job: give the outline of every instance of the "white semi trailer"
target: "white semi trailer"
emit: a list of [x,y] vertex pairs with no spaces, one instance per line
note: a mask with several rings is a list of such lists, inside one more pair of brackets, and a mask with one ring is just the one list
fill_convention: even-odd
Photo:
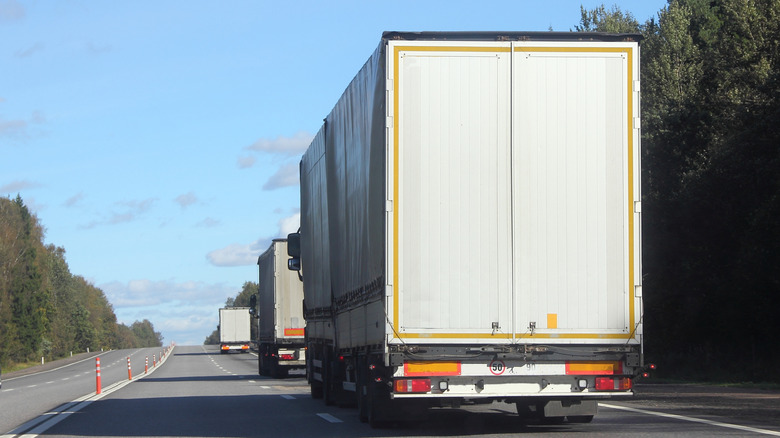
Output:
[[533,32],[425,33],[385,32],[377,49],[350,83],[301,160],[301,231],[289,236],[290,268],[302,273],[307,337],[307,372],[312,394],[331,403],[357,403],[361,418],[374,425],[424,412],[426,407],[499,402],[516,404],[519,416],[546,421],[591,421],[601,399],[633,395],[632,378],[642,370],[642,275],[641,256],[639,35],[627,34]]
[[249,351],[251,339],[250,328],[250,317],[249,308],[245,307],[229,307],[219,309],[219,321],[220,349],[221,353],[227,353],[234,351],[245,353]]

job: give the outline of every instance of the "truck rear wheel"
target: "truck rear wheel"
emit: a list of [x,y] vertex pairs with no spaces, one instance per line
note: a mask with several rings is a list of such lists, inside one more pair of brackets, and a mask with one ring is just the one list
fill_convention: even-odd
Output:
[[373,428],[387,428],[390,423],[390,419],[388,415],[392,410],[390,404],[389,395],[385,394],[376,382],[369,382],[368,387],[368,393],[366,399],[366,418],[369,425]]
[[323,386],[321,382],[313,381],[312,381],[310,385],[311,395],[313,399],[322,399],[324,395],[323,392]]

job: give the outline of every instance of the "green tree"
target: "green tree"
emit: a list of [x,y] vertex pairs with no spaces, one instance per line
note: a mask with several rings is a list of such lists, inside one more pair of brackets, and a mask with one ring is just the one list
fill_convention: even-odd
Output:
[[18,352],[18,359],[30,358],[38,354],[42,339],[48,328],[49,298],[48,292],[42,288],[44,284],[38,257],[38,247],[42,238],[42,229],[38,226],[36,218],[31,214],[19,195],[14,200],[21,217],[22,231],[21,237],[22,247],[17,259],[18,261],[11,273],[12,277],[10,286],[11,298],[12,319],[17,329],[17,334],[21,348]]
[[772,343],[772,336],[780,327],[771,310],[780,305],[780,281],[776,272],[780,246],[776,216],[780,194],[780,169],[778,80],[780,0],[673,0],[659,14],[659,21],[646,24],[644,31],[642,77],[643,212],[647,352],[662,356],[666,367],[688,376],[712,379],[777,379],[769,372],[780,357],[774,348],[761,348]]
[[72,317],[73,326],[75,331],[74,342],[75,349],[78,351],[85,351],[88,349],[95,349],[95,331],[90,321],[90,312],[82,304],[78,303],[75,307]]
[[607,10],[603,4],[592,10],[587,10],[581,6],[580,9],[581,15],[580,24],[574,27],[577,32],[597,32],[620,33],[637,33],[640,29],[640,25],[630,12],[623,12],[616,4]]
[[159,332],[155,332],[152,324],[149,320],[145,319],[142,321],[136,321],[130,327],[139,343],[139,347],[153,347],[162,346],[162,334]]

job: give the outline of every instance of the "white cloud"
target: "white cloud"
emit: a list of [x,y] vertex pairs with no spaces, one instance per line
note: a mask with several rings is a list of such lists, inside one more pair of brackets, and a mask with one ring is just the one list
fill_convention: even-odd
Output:
[[218,297],[217,301],[223,301],[228,296],[232,296],[236,293],[223,283],[211,284],[195,281],[176,282],[169,280],[155,281],[147,279],[139,279],[126,282],[111,282],[99,285],[99,288],[103,290],[111,303],[117,308],[126,308],[155,306],[163,304],[170,304],[185,303],[189,305],[193,305],[213,302]]
[[285,165],[281,168],[272,176],[268,180],[263,186],[263,190],[273,190],[279,188],[299,185],[299,165],[295,163]]
[[113,211],[107,219],[95,220],[85,225],[79,227],[83,229],[90,229],[100,225],[115,225],[134,221],[140,216],[149,211],[157,200],[155,197],[142,200],[135,200],[118,202],[115,204],[123,207],[122,211]]
[[179,204],[182,209],[184,209],[189,206],[197,202],[198,200],[197,196],[193,192],[189,192],[181,195],[175,198],[175,202]]
[[285,237],[291,233],[297,232],[300,226],[300,212],[295,212],[292,216],[286,217],[280,220],[279,223],[280,232],[279,235]]
[[209,252],[206,257],[212,265],[221,267],[236,266],[246,266],[255,264],[259,255],[267,248],[270,243],[270,239],[260,239],[250,244],[232,244],[220,249]]
[[81,202],[84,198],[84,196],[83,192],[79,192],[79,193],[73,196],[72,196],[65,201],[63,205],[67,207],[72,207],[76,205]]
[[36,43],[29,47],[23,50],[19,50],[14,53],[17,58],[26,58],[32,56],[32,55],[45,49],[45,45],[40,42],[36,42]]
[[110,45],[99,45],[94,43],[90,41],[86,43],[86,48],[89,53],[94,55],[98,55],[109,52],[114,48]]
[[206,228],[214,227],[222,223],[218,220],[210,217],[208,217],[196,224],[196,226],[201,227],[208,227]]
[[16,181],[12,181],[12,182],[2,186],[0,186],[0,193],[4,193],[7,194],[19,192],[24,190],[33,189],[41,187],[41,184],[24,180],[20,180]]
[[[5,120],[0,117],[0,138],[6,138],[19,141],[26,140],[30,137],[31,124],[34,125],[42,124],[46,123],[46,117],[41,111],[33,111],[28,120],[23,119]],[[41,132],[34,132],[37,134]]]
[[21,138],[26,136],[27,122],[23,120],[4,120],[0,119],[0,137],[17,138]]
[[256,160],[256,158],[252,156],[243,156],[238,158],[237,164],[240,169],[243,169],[250,168],[255,164]]
[[275,139],[260,139],[245,149],[249,150],[263,152],[268,152],[276,154],[282,154],[290,156],[300,155],[304,152],[311,142],[314,136],[307,132],[301,131],[290,137],[279,136]]
[[127,282],[111,282],[99,286],[114,307],[118,321],[128,326],[137,321],[148,319],[154,326],[155,330],[162,333],[166,343],[174,341],[181,345],[201,345],[206,337],[215,329],[218,322],[218,309],[223,306],[227,298],[236,296],[240,291],[241,287],[231,287],[223,283],[212,284],[192,281],[178,282],[170,280],[154,281],[146,279],[140,279]]
[[10,22],[23,19],[25,16],[25,10],[24,6],[15,0],[4,0],[0,2],[0,23]]
[[150,199],[126,201],[117,204],[125,206],[128,210],[120,213],[113,213],[108,222],[110,224],[116,224],[133,221],[140,215],[148,211],[156,201],[155,197]]

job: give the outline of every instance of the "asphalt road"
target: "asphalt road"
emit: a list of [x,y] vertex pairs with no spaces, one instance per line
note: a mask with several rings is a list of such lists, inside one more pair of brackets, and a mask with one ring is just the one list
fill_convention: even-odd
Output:
[[96,357],[101,359],[101,386],[105,387],[128,380],[127,357],[131,359],[131,373],[144,373],[146,356],[148,355],[150,368],[153,364],[154,356],[159,357],[164,348],[144,349],[121,350],[81,355],[71,360],[58,361],[32,368],[23,372],[4,374],[2,388],[0,392],[0,433],[6,432],[55,408],[89,394],[94,394],[96,390]]
[[[645,392],[634,400],[604,403],[591,424],[521,425],[512,405],[498,403],[454,409],[433,409],[427,421],[397,425],[388,429],[374,429],[359,421],[356,409],[327,406],[320,400],[312,400],[302,373],[280,380],[257,376],[256,356],[249,354],[222,355],[213,347],[178,347],[153,374],[133,382],[94,401],[88,400],[65,409],[66,414],[47,417],[62,420],[48,428],[29,431],[30,436],[101,436],[110,437],[141,436],[208,437],[244,436],[274,437],[463,436],[499,437],[520,436],[590,437],[595,436],[691,436],[695,437],[780,435],[780,393],[701,387],[660,386],[644,387]],[[757,410],[761,415],[744,415]]]

